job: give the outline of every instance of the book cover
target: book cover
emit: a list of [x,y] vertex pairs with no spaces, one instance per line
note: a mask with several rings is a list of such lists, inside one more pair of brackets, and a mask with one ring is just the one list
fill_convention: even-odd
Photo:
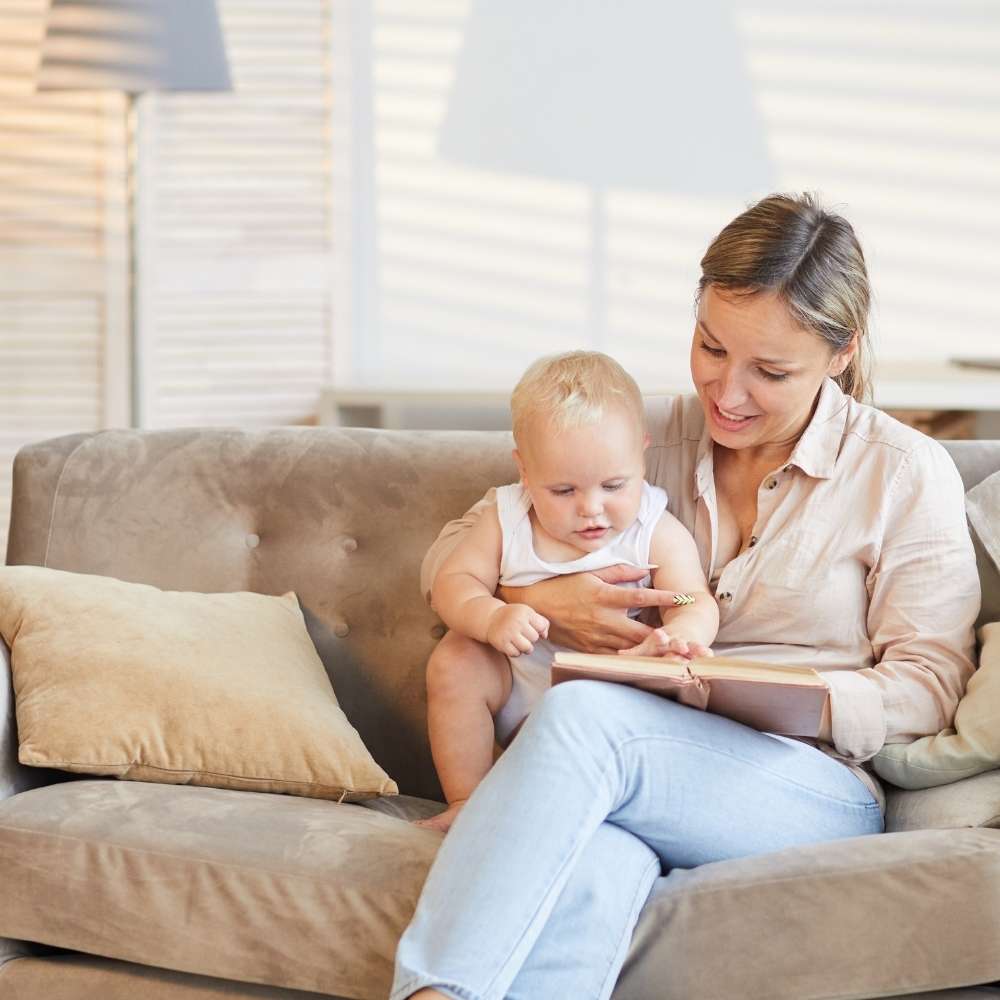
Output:
[[781,665],[726,657],[693,659],[684,663],[661,658],[557,652],[552,667],[552,684],[575,679],[593,679],[629,684],[735,720],[764,732],[814,738],[818,736],[829,691],[825,681],[811,668]]

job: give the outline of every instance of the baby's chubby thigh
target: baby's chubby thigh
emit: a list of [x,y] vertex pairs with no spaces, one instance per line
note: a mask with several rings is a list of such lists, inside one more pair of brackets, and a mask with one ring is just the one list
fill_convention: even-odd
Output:
[[426,681],[429,703],[445,704],[467,701],[471,698],[482,698],[493,712],[509,698],[511,675],[507,657],[490,646],[455,631],[449,631],[436,646],[427,662]]

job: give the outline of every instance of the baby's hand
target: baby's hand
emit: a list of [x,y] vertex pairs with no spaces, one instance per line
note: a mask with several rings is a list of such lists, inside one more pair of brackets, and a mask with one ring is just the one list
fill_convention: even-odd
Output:
[[710,648],[703,644],[686,640],[677,636],[670,635],[665,628],[657,628],[652,631],[640,644],[629,649],[619,650],[622,654],[645,656],[669,656],[676,658],[690,659],[700,657],[713,656]]
[[486,637],[489,644],[506,655],[515,657],[532,651],[534,642],[548,635],[549,621],[526,604],[509,604],[495,610],[488,621]]

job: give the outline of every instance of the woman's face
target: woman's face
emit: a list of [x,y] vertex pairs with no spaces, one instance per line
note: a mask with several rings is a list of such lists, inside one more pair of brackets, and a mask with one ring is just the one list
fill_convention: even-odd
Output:
[[835,355],[824,339],[796,324],[784,303],[773,293],[742,296],[721,292],[708,285],[701,297],[691,351],[692,376],[713,442],[730,449],[792,444],[805,428],[824,377],[840,374],[851,360],[855,346]]

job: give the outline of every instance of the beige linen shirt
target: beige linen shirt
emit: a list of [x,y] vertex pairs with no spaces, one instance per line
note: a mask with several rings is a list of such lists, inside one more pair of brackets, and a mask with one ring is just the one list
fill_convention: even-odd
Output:
[[[758,493],[754,543],[725,565],[716,565],[718,515],[713,472],[713,447],[697,397],[651,398],[646,403],[652,443],[647,453],[647,479],[668,491],[670,511],[692,532],[720,607],[720,627],[713,649],[720,654],[809,666],[821,672],[831,691],[832,744],[819,747],[852,768],[883,804],[884,796],[867,763],[885,743],[906,743],[950,726],[959,700],[975,667],[973,625],[980,606],[980,584],[965,516],[963,483],[942,445],[873,408],[856,402],[828,378],[821,389],[815,412],[787,462],[764,477]],[[427,595],[435,573],[463,530],[493,498],[490,493],[461,519],[449,523],[425,557],[421,582]]]

